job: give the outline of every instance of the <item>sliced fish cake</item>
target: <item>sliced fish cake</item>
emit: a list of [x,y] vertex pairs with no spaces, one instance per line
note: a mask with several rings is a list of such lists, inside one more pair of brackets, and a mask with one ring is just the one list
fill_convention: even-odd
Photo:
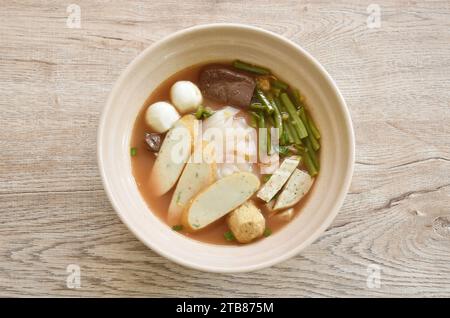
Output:
[[183,223],[189,230],[199,230],[219,219],[244,203],[257,191],[260,185],[259,178],[254,174],[247,172],[238,172],[220,179],[202,191],[195,197],[190,205],[183,214]]
[[293,157],[286,158],[282,163],[279,168],[275,171],[268,181],[262,186],[257,195],[261,199],[266,202],[269,202],[280,190],[287,181],[295,169],[296,169],[300,162],[300,157],[296,156],[291,156]]
[[286,184],[286,185],[278,197],[275,204],[274,209],[277,210],[283,209],[291,207],[300,201],[308,192],[313,184],[313,180],[309,174],[298,169],[295,169]]

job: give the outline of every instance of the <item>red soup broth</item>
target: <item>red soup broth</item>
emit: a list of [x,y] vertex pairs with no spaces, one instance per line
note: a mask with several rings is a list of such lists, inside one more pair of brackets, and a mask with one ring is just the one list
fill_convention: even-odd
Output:
[[[200,71],[206,64],[202,64],[189,67],[176,73],[161,83],[151,94],[144,104],[136,119],[133,129],[130,146],[137,149],[136,155],[131,157],[132,171],[141,195],[151,211],[160,219],[169,226],[167,219],[168,210],[175,186],[163,196],[156,196],[152,190],[152,185],[149,179],[150,175],[156,156],[149,150],[144,138],[146,132],[151,132],[145,121],[145,110],[152,104],[159,101],[170,101],[170,88],[176,82],[182,80],[186,80],[197,84]],[[229,231],[225,216],[205,228],[193,233],[183,230],[179,231],[180,234],[202,242],[223,245],[235,245],[240,244],[234,241],[227,241],[224,236],[225,232]],[[283,226],[292,221],[282,221],[275,217],[269,217],[270,213],[264,205],[263,202],[255,197],[254,202],[262,211],[266,219],[266,228],[271,230],[272,235],[281,229]],[[228,105],[222,105],[212,101],[204,99],[203,105],[214,109],[218,109]],[[306,202],[308,195],[306,195],[298,204],[294,206],[295,216]]]

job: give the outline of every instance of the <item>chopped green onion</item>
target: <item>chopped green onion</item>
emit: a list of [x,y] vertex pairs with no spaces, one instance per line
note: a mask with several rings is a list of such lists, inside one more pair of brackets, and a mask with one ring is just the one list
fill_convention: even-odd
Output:
[[177,231],[181,231],[183,228],[183,226],[181,225],[174,225],[173,227],[172,225],[172,230]]
[[263,179],[262,177],[263,182],[267,182],[270,178],[272,175],[270,174],[267,174],[263,175]]
[[232,64],[235,68],[253,73],[261,75],[266,75],[270,74],[270,71],[266,68],[259,66],[253,65],[239,60],[235,60]]
[[228,241],[234,241],[235,239],[234,235],[233,234],[231,231],[228,231],[224,233],[224,238]]
[[286,146],[279,146],[278,152],[280,156],[285,156],[289,155],[290,152],[288,147]]
[[269,228],[265,228],[263,235],[265,237],[267,237],[271,235],[272,234],[272,230]]
[[137,155],[137,149],[136,147],[132,147],[130,150],[130,155],[133,157]]
[[209,117],[214,113],[209,107],[205,107],[201,105],[200,105],[195,113],[195,117],[199,120],[204,119]]
[[195,117],[199,120],[201,119],[203,115],[203,110],[205,108],[201,105],[200,105],[195,113]]

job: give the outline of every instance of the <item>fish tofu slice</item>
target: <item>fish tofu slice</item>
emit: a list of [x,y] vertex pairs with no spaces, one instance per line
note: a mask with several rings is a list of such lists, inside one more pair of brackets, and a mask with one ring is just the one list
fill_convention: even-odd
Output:
[[[194,162],[194,153],[185,167],[174,191],[168,211],[168,221],[170,225],[180,224],[182,212],[189,204],[192,198],[205,188],[215,182],[217,165],[213,162],[209,163],[205,160],[201,160],[201,162]],[[200,153],[204,152],[206,148],[202,147],[199,151]]]
[[160,196],[168,192],[175,184],[180,176],[187,161],[191,154],[193,139],[193,129],[196,118],[192,115],[186,115],[176,122],[172,128],[168,132],[162,144],[151,173],[150,176],[150,181],[153,186],[153,190],[156,195]]
[[274,210],[278,210],[287,208],[291,207],[300,201],[304,196],[310,189],[313,183],[313,180],[309,174],[298,169],[295,169],[286,184],[284,188],[278,197],[274,206]]
[[296,156],[292,156],[285,159],[277,170],[273,174],[270,178],[261,188],[257,194],[257,197],[261,199],[266,202],[269,202],[279,191],[287,181],[290,176],[300,163],[300,157]]
[[189,229],[195,231],[203,228],[217,220],[244,203],[257,191],[260,185],[259,178],[254,174],[247,172],[238,172],[220,179],[205,189],[196,196],[189,207],[183,212],[182,223]]

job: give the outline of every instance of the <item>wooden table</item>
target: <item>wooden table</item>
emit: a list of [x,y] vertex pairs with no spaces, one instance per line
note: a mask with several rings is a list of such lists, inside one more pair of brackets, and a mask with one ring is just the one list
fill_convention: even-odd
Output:
[[[1,3],[0,19],[0,296],[344,296],[450,296],[450,1],[378,1],[368,8],[370,1],[282,1],[165,1],[74,1],[81,9],[81,27],[76,29],[76,20],[66,20],[76,9],[64,1],[5,1]],[[271,268],[252,273],[227,275],[203,273],[181,267],[155,254],[134,237],[116,216],[104,192],[96,163],[96,132],[99,116],[112,85],[130,61],[152,43],[175,31],[194,25],[214,22],[237,22],[255,25],[283,35],[300,44],[321,62],[338,84],[350,108],[356,135],[356,167],[351,187],[342,209],[330,228],[302,254]],[[70,263],[81,271],[81,286],[66,284]],[[377,28],[377,7],[380,11],[380,24]]]

